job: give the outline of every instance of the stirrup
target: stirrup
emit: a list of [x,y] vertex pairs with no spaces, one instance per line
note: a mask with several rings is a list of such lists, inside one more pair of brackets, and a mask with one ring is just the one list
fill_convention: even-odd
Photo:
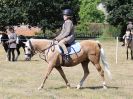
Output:
[[70,59],[70,55],[68,54],[64,54],[62,55],[65,60],[69,61]]

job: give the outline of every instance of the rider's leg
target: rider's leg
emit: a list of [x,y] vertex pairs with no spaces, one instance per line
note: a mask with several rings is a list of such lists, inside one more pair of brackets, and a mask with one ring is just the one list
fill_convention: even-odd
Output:
[[59,43],[59,45],[63,48],[64,52],[64,54],[68,54],[68,51],[65,44],[67,44],[65,40],[61,40]]

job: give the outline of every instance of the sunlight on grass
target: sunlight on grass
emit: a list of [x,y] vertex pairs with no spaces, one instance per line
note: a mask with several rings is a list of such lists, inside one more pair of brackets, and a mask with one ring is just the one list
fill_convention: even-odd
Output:
[[64,71],[72,87],[71,89],[67,89],[64,81],[58,72],[54,69],[47,80],[44,87],[45,88],[40,91],[36,90],[40,85],[43,79],[43,77],[47,70],[47,64],[36,55],[33,57],[32,61],[26,62],[24,60],[24,56],[22,48],[21,51],[21,56],[20,56],[18,61],[16,62],[9,62],[5,60],[6,56],[6,55],[1,45],[0,46],[0,99],[133,99],[133,93],[132,95],[133,87],[133,61],[129,59],[130,60],[126,60],[125,50],[124,47],[121,47],[121,43],[119,43],[118,64],[115,64],[115,40],[111,40],[113,41],[101,41],[102,45],[105,50],[108,61],[110,65],[110,68],[114,79],[111,80],[110,81],[105,72],[105,76],[108,88],[107,90],[102,89],[102,81],[99,75],[99,74],[95,68],[91,63],[89,64],[90,74],[84,83],[83,88],[79,90],[76,89],[76,86],[79,82],[83,75],[83,71],[80,65],[74,67],[68,68],[63,68]]

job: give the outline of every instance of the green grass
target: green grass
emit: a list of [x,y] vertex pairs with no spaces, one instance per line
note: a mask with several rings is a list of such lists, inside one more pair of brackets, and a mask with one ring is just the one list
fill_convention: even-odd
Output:
[[33,57],[32,61],[28,62],[22,61],[24,60],[24,56],[22,53],[17,62],[9,62],[5,60],[5,54],[3,49],[1,45],[0,46],[0,99],[133,99],[133,61],[129,59],[130,60],[126,60],[125,50],[123,46],[122,48],[120,43],[119,45],[118,60],[118,64],[115,64],[115,42],[114,40],[112,41],[101,41],[101,42],[106,53],[112,74],[113,78],[112,80],[109,80],[105,72],[105,75],[107,84],[109,88],[105,90],[101,88],[102,82],[102,81],[98,73],[95,68],[91,63],[89,64],[90,74],[84,83],[83,88],[79,90],[76,89],[76,86],[79,82],[82,77],[83,73],[83,71],[80,64],[78,66],[67,68],[63,68],[64,71],[72,87],[71,89],[67,89],[63,80],[57,71],[54,69],[47,80],[43,89],[40,91],[37,89],[40,85],[42,81],[43,77],[47,70],[47,64],[36,55]]

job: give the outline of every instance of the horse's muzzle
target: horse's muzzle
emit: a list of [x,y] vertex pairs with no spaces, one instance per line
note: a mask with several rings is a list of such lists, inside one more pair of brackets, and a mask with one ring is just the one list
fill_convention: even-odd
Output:
[[25,61],[30,61],[31,59],[31,54],[25,54]]

